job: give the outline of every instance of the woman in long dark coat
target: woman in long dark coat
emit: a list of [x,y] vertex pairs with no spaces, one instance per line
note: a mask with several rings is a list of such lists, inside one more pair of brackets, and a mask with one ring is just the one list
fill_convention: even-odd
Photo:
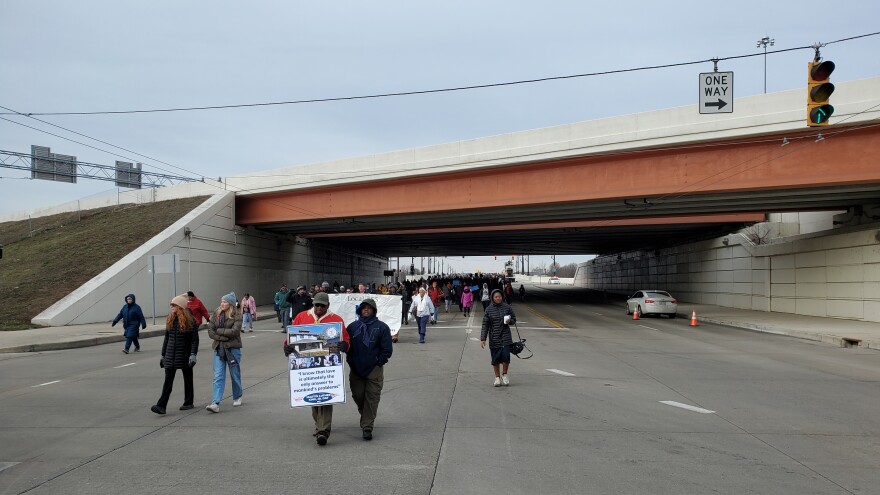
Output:
[[166,332],[162,347],[162,355],[159,366],[165,369],[165,378],[161,396],[156,404],[150,408],[152,412],[165,415],[173,384],[177,368],[181,370],[184,382],[184,401],[179,410],[193,409],[194,405],[193,373],[192,369],[195,365],[199,342],[198,335],[198,328],[190,311],[186,307],[188,300],[186,294],[177,296],[172,300],[170,312],[166,320]]

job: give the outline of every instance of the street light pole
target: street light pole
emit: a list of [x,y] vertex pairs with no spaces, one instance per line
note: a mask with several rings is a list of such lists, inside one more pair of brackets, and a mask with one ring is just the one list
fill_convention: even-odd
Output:
[[766,36],[757,41],[757,48],[764,48],[764,93],[767,94],[767,46],[774,46],[775,42],[775,39],[772,39]]

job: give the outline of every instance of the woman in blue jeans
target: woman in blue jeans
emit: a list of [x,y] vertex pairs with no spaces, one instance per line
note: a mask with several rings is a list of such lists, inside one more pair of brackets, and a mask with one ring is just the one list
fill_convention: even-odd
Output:
[[414,296],[410,308],[410,312],[415,316],[419,330],[419,343],[425,344],[426,329],[430,318],[436,311],[434,306],[424,287],[420,287],[418,295]]
[[222,297],[220,305],[209,320],[208,335],[212,340],[212,347],[214,351],[213,365],[214,373],[212,402],[205,409],[214,413],[219,412],[219,407],[225,387],[227,367],[232,383],[233,407],[241,405],[243,393],[240,368],[242,343],[241,338],[242,316],[240,312],[236,310],[236,298],[233,292]]

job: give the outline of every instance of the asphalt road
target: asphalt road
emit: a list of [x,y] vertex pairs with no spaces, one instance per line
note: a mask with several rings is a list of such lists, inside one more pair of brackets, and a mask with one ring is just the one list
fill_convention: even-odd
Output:
[[197,409],[178,412],[184,390],[179,375],[166,417],[148,411],[160,394],[164,372],[158,367],[160,338],[142,340],[143,353],[124,355],[119,344],[41,353],[0,355],[0,495],[24,493],[109,494],[199,493],[492,494],[530,493],[661,494],[821,494],[880,493],[880,355],[876,351],[848,348],[705,324],[693,329],[684,319],[646,318],[633,322],[620,305],[584,301],[583,292],[568,287],[528,287],[528,302],[515,304],[520,329],[535,357],[511,363],[511,386],[493,389],[488,351],[478,348],[480,310],[470,322],[458,313],[442,314],[440,325],[428,327],[428,344],[418,346],[414,326],[405,327],[386,371],[386,381],[372,443],[361,440],[354,401],[335,407],[333,434],[327,447],[316,446],[309,411],[288,409],[286,365],[274,321],[257,322],[257,333],[245,335],[243,361],[244,405],[233,409],[228,394],[218,415],[207,412],[212,376],[206,337],[195,372]]

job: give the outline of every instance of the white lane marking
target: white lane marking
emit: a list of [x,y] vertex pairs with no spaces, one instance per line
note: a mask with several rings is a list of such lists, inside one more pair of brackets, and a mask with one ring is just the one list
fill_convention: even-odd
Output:
[[604,316],[603,314],[594,312],[593,314],[597,315],[598,316]]
[[639,326],[648,329],[657,331],[661,331],[660,330],[655,328],[643,325],[637,325]]
[[32,386],[31,388],[35,388],[44,386],[60,382],[60,380],[56,380],[54,381],[48,382],[37,385]]
[[479,342],[479,339],[475,337],[470,337],[469,340],[477,342]]
[[697,407],[677,402],[673,401],[658,401],[661,403],[672,406],[704,414],[712,414],[716,412],[714,411]]
[[556,369],[546,369],[546,371],[548,371],[565,376],[576,376],[576,375],[571,373]]
[[122,368],[130,366],[137,364],[138,363],[130,363],[126,364],[114,367],[114,369]]
[[248,338],[255,338],[258,336],[256,335],[252,335],[250,336],[246,337]]

